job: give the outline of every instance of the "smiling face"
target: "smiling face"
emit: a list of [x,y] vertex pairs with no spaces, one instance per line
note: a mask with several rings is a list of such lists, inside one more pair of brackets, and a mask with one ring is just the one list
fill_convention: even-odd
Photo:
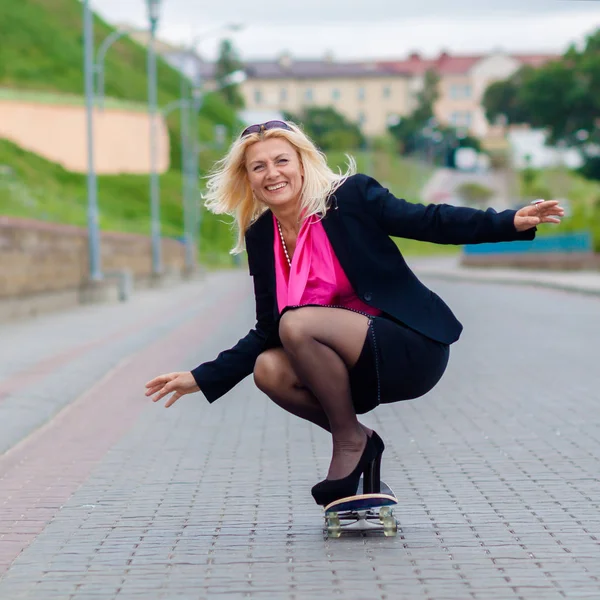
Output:
[[297,151],[288,141],[282,138],[274,137],[255,143],[246,150],[246,169],[250,185],[256,198],[271,208],[299,202],[303,183],[303,171]]

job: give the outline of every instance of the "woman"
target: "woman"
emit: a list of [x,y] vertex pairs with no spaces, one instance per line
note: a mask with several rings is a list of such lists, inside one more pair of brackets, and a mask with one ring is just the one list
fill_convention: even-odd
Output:
[[207,208],[235,216],[239,232],[236,252],[247,250],[250,273],[254,279],[257,319],[256,326],[231,349],[191,371],[162,375],[146,383],[147,393],[156,402],[171,392],[167,408],[184,395],[201,390],[212,403],[252,372],[257,387],[284,409],[331,432],[334,447],[327,477],[311,489],[316,503],[323,505],[356,492],[360,477],[364,474],[364,493],[379,491],[379,470],[384,444],[378,434],[360,423],[356,416],[370,411],[379,404],[420,397],[437,385],[448,363],[449,345],[457,340],[463,328],[445,303],[418,280],[405,262],[390,235],[451,245],[535,238],[535,226],[544,222],[558,223],[563,211],[556,201],[543,201],[516,211],[495,212],[443,205],[419,205],[397,199],[370,177],[354,174],[354,163],[343,176],[330,171],[324,156],[296,125],[288,122],[272,121],[246,128],[208,179]]

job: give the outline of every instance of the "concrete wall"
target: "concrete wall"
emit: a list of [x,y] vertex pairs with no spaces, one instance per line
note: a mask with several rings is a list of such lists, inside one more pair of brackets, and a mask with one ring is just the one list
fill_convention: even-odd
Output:
[[[88,279],[88,245],[87,232],[85,228],[0,216],[0,321],[66,307],[97,297],[99,291],[105,300],[118,300],[123,285],[130,283],[134,286],[141,287],[152,284],[151,241],[148,236],[103,231],[101,235],[101,262],[106,281],[95,290],[90,290]],[[163,239],[162,246],[163,269],[166,277],[181,277],[185,271],[184,245],[177,240]]]
[[[79,106],[43,104],[32,102],[0,100],[0,138],[6,138],[25,149],[63,166],[66,170],[83,173],[87,171],[87,138],[85,107]],[[95,166],[99,174],[143,174],[150,172],[150,152],[149,148],[150,118],[148,113],[114,109],[94,110]],[[170,146],[167,126],[162,118],[157,117],[158,155],[158,169],[160,173],[168,171]]]

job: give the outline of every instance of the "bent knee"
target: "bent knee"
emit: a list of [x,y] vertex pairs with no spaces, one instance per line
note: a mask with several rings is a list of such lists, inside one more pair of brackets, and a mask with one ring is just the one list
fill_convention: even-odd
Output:
[[281,318],[279,324],[279,336],[284,347],[288,347],[293,344],[300,343],[310,335],[312,320],[313,309],[309,306],[304,308],[296,308],[292,310],[288,310]]
[[267,350],[260,354],[256,360],[253,372],[254,381],[259,390],[267,394],[286,386],[294,384],[295,376],[285,356],[281,350]]

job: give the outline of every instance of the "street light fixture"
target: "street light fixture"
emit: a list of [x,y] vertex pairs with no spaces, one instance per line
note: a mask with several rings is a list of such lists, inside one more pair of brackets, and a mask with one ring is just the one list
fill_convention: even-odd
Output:
[[158,276],[162,273],[160,218],[160,204],[159,200],[160,186],[157,168],[157,75],[155,41],[158,23],[161,0],[147,0],[148,15],[150,24],[150,36],[147,55],[148,87],[148,99],[150,122],[150,198],[152,253],[152,272],[154,276]]
[[161,0],[147,0],[148,12],[149,18],[151,25],[151,32],[155,34],[160,14],[160,8]]

